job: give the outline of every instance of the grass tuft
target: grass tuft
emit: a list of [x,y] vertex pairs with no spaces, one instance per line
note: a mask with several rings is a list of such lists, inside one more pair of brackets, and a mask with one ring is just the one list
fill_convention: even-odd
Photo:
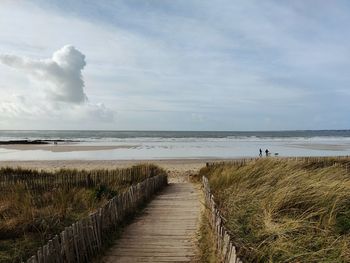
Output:
[[338,159],[326,158],[318,160],[303,159],[299,160],[270,158],[253,160],[242,165],[226,164],[216,165],[204,168],[200,172],[200,176],[207,176],[218,205],[227,221],[226,225],[231,233],[233,241],[239,249],[239,256],[246,262],[350,262],[350,174],[348,170],[350,158]]
[[[54,172],[6,168],[0,168],[0,184],[1,188],[0,203],[0,263],[21,262],[36,253],[37,249],[42,246],[68,226],[104,205],[108,200],[119,193],[123,192],[132,185],[140,182],[150,177],[165,173],[165,171],[153,165],[139,165],[128,169],[112,170],[61,170]],[[95,185],[91,184],[85,179],[96,175],[102,183]],[[65,178],[72,180],[72,184],[67,184]],[[124,175],[122,180],[118,179],[119,174]],[[43,188],[41,183],[46,184]],[[52,183],[52,188],[48,184]]]

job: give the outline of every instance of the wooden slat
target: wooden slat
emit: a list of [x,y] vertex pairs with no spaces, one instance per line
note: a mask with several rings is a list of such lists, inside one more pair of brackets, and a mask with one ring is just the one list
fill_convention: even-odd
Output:
[[202,180],[204,193],[206,204],[211,215],[209,219],[211,226],[216,238],[216,248],[220,258],[220,262],[227,263],[237,263],[242,262],[238,256],[237,258],[236,252],[236,248],[232,242],[230,235],[223,222],[222,217],[220,212],[217,208],[217,206],[214,200],[214,196],[211,193],[209,183],[207,178],[203,176]]
[[[165,189],[148,205],[143,214],[124,230],[122,235],[113,248],[107,252],[107,256],[102,261],[107,263],[126,262],[190,262],[195,254],[195,244],[198,222],[200,218],[200,204],[198,198],[198,193],[194,188],[192,184],[185,183],[183,184],[171,184]],[[137,186],[136,189],[142,189]],[[137,192],[142,193],[142,191]]]
[[[57,263],[90,262],[90,259],[99,252],[105,239],[104,236],[110,235],[110,232],[115,230],[117,225],[128,215],[134,212],[143,202],[149,200],[135,198],[135,196],[140,196],[145,194],[150,198],[155,192],[164,187],[167,183],[167,178],[163,175],[153,177],[149,178],[140,183],[140,189],[134,186],[130,187],[127,191],[110,200],[107,204],[99,209],[88,217],[76,222],[61,232],[60,236],[56,236],[44,246],[38,250],[37,255],[33,256],[26,263]],[[137,176],[129,173],[124,179]],[[94,180],[92,176],[89,180],[89,185]],[[79,180],[84,181],[81,177]]]

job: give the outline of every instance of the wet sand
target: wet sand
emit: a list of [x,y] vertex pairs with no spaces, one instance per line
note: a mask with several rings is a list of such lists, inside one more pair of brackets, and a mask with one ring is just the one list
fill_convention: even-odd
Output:
[[276,154],[281,157],[314,156],[343,156],[350,155],[350,139],[324,140],[317,140],[319,141],[293,139],[289,140],[258,140],[254,141],[216,140],[201,141],[191,140],[178,141],[169,139],[168,141],[153,139],[149,141],[141,139],[118,142],[60,142],[56,145],[52,144],[42,144],[36,145],[20,144],[0,145],[0,160],[4,161],[29,160],[117,160],[163,160],[176,159],[180,160],[185,159],[221,159],[244,158],[257,157],[259,148],[265,149],[269,149],[272,155]]
[[60,145],[46,144],[31,145],[21,144],[12,144],[10,145],[0,145],[0,148],[12,150],[28,151],[31,150],[40,150],[54,152],[71,152],[92,151],[112,150],[119,149],[129,149],[138,147],[138,145],[117,145],[113,146],[85,145],[64,144]]
[[312,143],[301,143],[297,144],[290,144],[287,146],[291,147],[298,148],[315,150],[326,151],[345,151],[350,149],[350,144],[330,144]]

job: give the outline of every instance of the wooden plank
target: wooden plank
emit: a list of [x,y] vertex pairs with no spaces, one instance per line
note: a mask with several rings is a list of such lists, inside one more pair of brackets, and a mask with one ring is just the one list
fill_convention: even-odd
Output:
[[76,223],[75,222],[72,226],[73,233],[73,237],[75,252],[75,258],[76,262],[80,263],[81,262],[80,258],[81,258],[79,242],[78,232]]
[[[195,252],[195,241],[198,223],[200,216],[200,204],[198,198],[198,193],[190,183],[183,184],[173,184],[163,190],[147,207],[144,214],[135,220],[135,222],[126,228],[122,235],[120,240],[117,240],[115,246],[108,252],[103,261],[107,263],[122,262],[190,262],[194,256]],[[152,179],[152,183],[145,189],[139,186],[135,188],[138,193],[150,196],[152,189],[158,184]],[[133,201],[137,197],[133,196]]]
[[[138,185],[141,187],[132,186],[127,191],[112,199],[95,213],[86,218],[76,222],[61,232],[60,237],[57,235],[44,246],[38,250],[36,255],[27,260],[27,262],[43,263],[84,262],[89,262],[91,257],[101,250],[104,234],[108,235],[110,231],[113,231],[121,220],[128,214],[134,212],[137,207],[146,199],[138,200],[137,196],[146,196],[150,197],[157,190],[165,185],[166,179],[163,175],[147,179]],[[69,174],[59,178],[51,178],[45,177],[45,183],[50,184],[50,180],[55,180],[56,183],[62,184],[67,181],[67,185],[73,186],[80,185],[85,185],[90,186],[95,183],[95,178],[93,173],[85,177],[86,174]],[[139,176],[135,173],[131,174],[130,168],[128,174],[122,173],[124,180],[130,180],[132,176]],[[40,179],[44,180],[44,176]]]

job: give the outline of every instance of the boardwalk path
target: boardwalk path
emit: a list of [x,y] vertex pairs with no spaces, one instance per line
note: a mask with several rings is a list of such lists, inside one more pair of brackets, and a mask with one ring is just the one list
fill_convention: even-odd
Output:
[[106,256],[102,261],[107,263],[128,262],[190,262],[195,254],[195,240],[200,212],[200,205],[197,191],[191,183],[178,183],[171,184],[160,193],[147,207],[143,215],[138,218],[130,225],[126,228],[121,237],[117,242],[113,248],[108,251]]

